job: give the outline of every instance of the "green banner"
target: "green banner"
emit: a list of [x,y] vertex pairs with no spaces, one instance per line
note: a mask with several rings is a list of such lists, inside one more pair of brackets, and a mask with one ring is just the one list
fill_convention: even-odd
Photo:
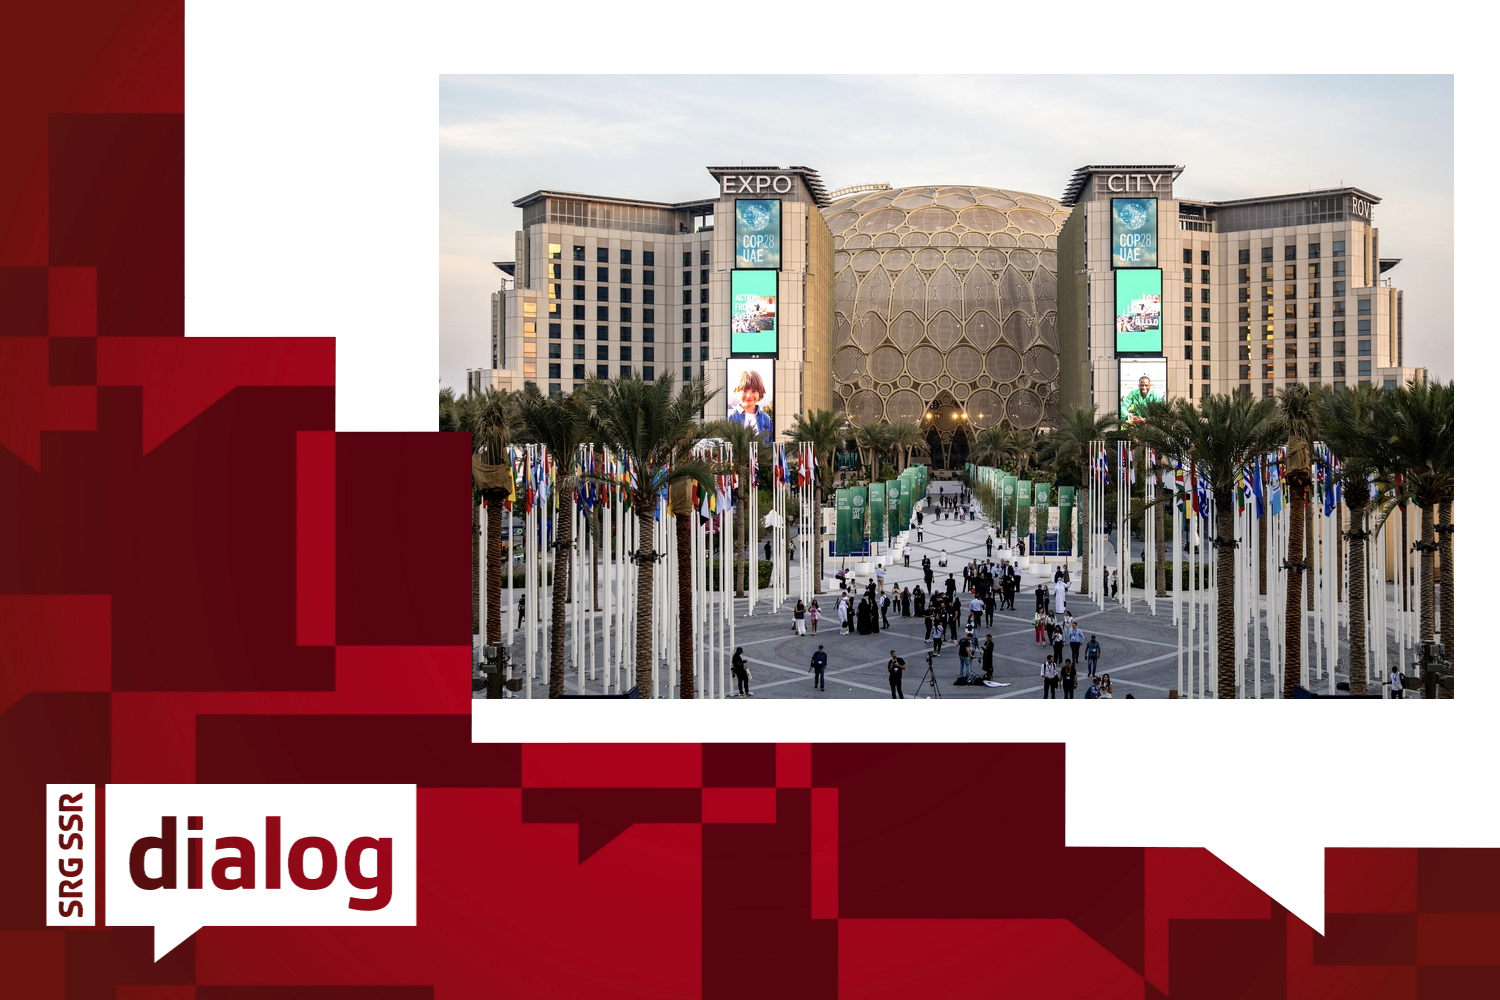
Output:
[[885,530],[886,526],[885,505],[886,484],[882,481],[873,483],[868,487],[868,508],[867,527],[871,542],[881,542],[885,540]]
[[836,494],[836,521],[835,556],[848,556],[851,550],[850,539],[852,532],[852,524],[851,489],[837,489]]
[[1034,488],[1033,508],[1036,525],[1034,529],[1038,546],[1044,546],[1049,525],[1049,511],[1051,483],[1035,483]]
[[1020,479],[1016,484],[1016,493],[1015,497],[1016,507],[1015,529],[1018,537],[1024,539],[1030,534],[1031,526],[1031,512],[1032,482]]
[[893,540],[904,529],[907,522],[901,518],[903,486],[899,479],[897,480],[888,481],[886,485],[887,531],[887,537]]
[[1058,491],[1059,497],[1060,521],[1059,526],[1059,548],[1071,555],[1073,551],[1074,506],[1075,488],[1071,487],[1059,487]]
[[855,487],[848,490],[850,496],[852,528],[850,537],[851,543],[851,552],[864,548],[867,528],[866,522],[868,495],[865,487]]
[[1007,474],[1002,478],[1001,485],[1002,500],[1001,504],[1002,512],[1002,519],[1001,532],[1005,533],[1011,531],[1015,524],[1016,516],[1017,477]]

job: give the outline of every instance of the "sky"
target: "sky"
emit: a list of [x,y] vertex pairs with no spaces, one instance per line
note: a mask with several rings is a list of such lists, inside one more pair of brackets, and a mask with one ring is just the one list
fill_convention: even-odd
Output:
[[1445,381],[1453,377],[1454,91],[1452,76],[748,76],[506,76],[443,76],[439,82],[440,384],[462,388],[464,369],[489,366],[489,295],[499,287],[494,261],[511,261],[522,214],[510,202],[540,188],[670,202],[715,195],[706,165],[805,165],[819,170],[828,190],[859,183],[984,185],[1059,197],[1074,168],[1090,163],[1173,163],[1186,167],[1174,189],[1179,197],[1222,200],[1354,185],[1383,199],[1373,210],[1383,256],[1403,259],[1388,276],[1405,291],[1406,361]]

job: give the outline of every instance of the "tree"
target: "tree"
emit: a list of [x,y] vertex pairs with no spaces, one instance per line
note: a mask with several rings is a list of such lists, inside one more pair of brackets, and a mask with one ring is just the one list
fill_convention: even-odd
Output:
[[[1088,523],[1091,446],[1092,441],[1106,439],[1119,425],[1118,419],[1108,411],[1100,417],[1095,406],[1073,406],[1063,415],[1059,424],[1048,436],[1052,458],[1060,470],[1065,465],[1080,472],[1081,496],[1078,507],[1085,512],[1084,521]],[[1089,594],[1090,564],[1089,547],[1086,537],[1080,546],[1082,553],[1082,583],[1079,594]],[[1128,527],[1122,527],[1122,543],[1128,536]],[[1090,523],[1086,531],[1091,535],[1093,528]],[[1123,489],[1125,476],[1122,471],[1121,477]]]
[[[652,697],[654,566],[659,556],[654,550],[653,526],[659,496],[673,484],[692,481],[707,489],[713,489],[712,469],[705,463],[691,458],[691,447],[697,436],[696,420],[712,397],[701,381],[684,382],[679,393],[670,372],[649,383],[639,379],[589,379],[582,390],[593,409],[590,423],[594,442],[610,446],[627,459],[632,467],[628,494],[639,528],[639,576],[636,593],[635,674],[640,697]],[[693,696],[691,654],[682,662],[682,697]],[[691,646],[693,624],[691,615],[679,615],[679,642]]]
[[1366,694],[1368,679],[1368,647],[1366,601],[1368,512],[1376,496],[1370,481],[1383,462],[1382,452],[1387,445],[1378,427],[1377,416],[1381,408],[1381,391],[1366,385],[1318,394],[1317,415],[1322,439],[1339,462],[1332,477],[1340,489],[1350,519],[1345,535],[1349,542],[1346,554],[1349,604],[1350,694],[1360,696]]
[[1310,568],[1305,551],[1306,518],[1312,480],[1311,461],[1311,444],[1320,437],[1317,407],[1319,392],[1302,383],[1290,383],[1281,390],[1279,398],[1282,415],[1287,427],[1287,453],[1281,474],[1288,487],[1289,525],[1285,619],[1285,653],[1283,698],[1292,699],[1294,687],[1301,683],[1304,573]]
[[1199,476],[1207,479],[1217,501],[1215,509],[1215,539],[1217,574],[1217,698],[1232,698],[1235,693],[1235,591],[1233,549],[1239,543],[1234,537],[1234,491],[1236,474],[1248,463],[1284,442],[1284,427],[1274,399],[1256,400],[1245,394],[1219,395],[1207,394],[1195,405],[1191,399],[1149,402],[1144,413],[1146,423],[1139,428],[1140,440],[1160,453],[1163,458],[1177,458],[1193,466]]
[[[503,545],[507,542],[500,528],[500,507],[510,496],[510,489],[501,484],[501,476],[489,476],[480,486],[489,526],[486,549],[486,593],[485,598],[486,644],[499,645],[504,642],[501,614],[502,578],[504,571]],[[513,429],[512,402],[510,393],[488,388],[473,399],[471,414],[474,454],[483,465],[497,467],[508,466],[508,449]],[[505,580],[505,585],[510,586],[514,581]]]
[[793,423],[788,432],[788,439],[795,443],[811,443],[818,464],[814,478],[815,503],[814,528],[816,542],[815,575],[817,593],[823,593],[823,554],[825,546],[821,544],[821,525],[817,523],[828,488],[828,478],[831,474],[834,453],[848,433],[848,424],[844,414],[828,410],[811,410],[803,414],[794,416]]
[[702,438],[719,438],[729,443],[734,457],[735,472],[740,484],[732,489],[733,500],[738,512],[735,522],[735,581],[736,597],[744,597],[747,584],[747,534],[752,526],[748,524],[748,504],[744,500],[749,494],[751,464],[758,466],[762,444],[760,435],[742,422],[726,420],[712,422],[702,428]]
[[[439,394],[439,432],[460,432],[474,434],[477,410],[474,396],[456,397],[452,389],[442,388]],[[481,493],[471,476],[471,634],[477,635],[480,630],[480,549],[482,505]],[[471,436],[471,453],[478,449],[479,442]]]
[[858,428],[855,437],[856,443],[863,449],[868,449],[870,456],[870,471],[869,480],[873,481],[878,475],[882,457],[890,449],[892,437],[889,423],[872,423]]
[[909,464],[911,451],[916,448],[924,447],[926,443],[917,424],[909,421],[895,421],[888,425],[889,438],[888,446],[900,456],[900,464],[897,472],[904,471]]
[[971,453],[971,460],[977,464],[999,467],[1005,463],[1008,455],[1007,446],[1010,432],[998,425],[984,429],[977,435],[974,449]]
[[542,394],[534,382],[528,382],[516,401],[521,427],[528,441],[545,446],[554,463],[557,478],[558,508],[552,573],[548,697],[561,698],[564,693],[564,645],[566,634],[565,606],[570,589],[571,552],[573,544],[573,514],[580,480],[575,461],[579,448],[589,440],[588,409],[581,394],[576,392],[556,397]]

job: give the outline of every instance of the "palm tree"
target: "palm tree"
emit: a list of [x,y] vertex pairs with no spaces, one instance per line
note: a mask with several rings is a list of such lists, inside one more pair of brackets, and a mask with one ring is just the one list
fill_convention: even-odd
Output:
[[1404,497],[1419,504],[1422,516],[1420,629],[1422,639],[1437,638],[1433,554],[1441,551],[1441,590],[1443,635],[1450,660],[1454,653],[1452,511],[1454,484],[1453,444],[1454,432],[1454,383],[1413,383],[1387,394],[1381,420],[1390,449],[1391,473],[1402,475]]
[[1040,435],[1034,430],[1009,430],[1007,434],[1004,450],[1004,461],[1015,467],[1017,478],[1024,478],[1039,453]]
[[[1234,536],[1234,485],[1237,472],[1251,461],[1284,442],[1284,427],[1274,399],[1256,399],[1238,393],[1229,395],[1206,395],[1195,405],[1193,401],[1181,398],[1168,402],[1158,401],[1148,404],[1139,432],[1141,441],[1165,457],[1194,462],[1198,474],[1206,478],[1217,500],[1214,547],[1231,550],[1238,544]],[[1217,698],[1230,698],[1235,696],[1235,600],[1234,563],[1229,552],[1217,557]]]
[[856,443],[863,449],[868,449],[870,456],[870,470],[869,481],[877,479],[883,455],[890,448],[891,436],[888,423],[871,423],[857,429],[855,436]]
[[733,490],[733,500],[740,514],[735,520],[735,579],[736,597],[744,597],[748,585],[747,566],[747,533],[751,527],[747,522],[748,504],[744,502],[750,488],[750,468],[753,463],[758,466],[763,439],[753,429],[738,421],[714,421],[702,428],[703,438],[717,438],[728,442],[731,447],[739,483]]
[[897,469],[898,473],[902,471],[909,465],[911,449],[924,447],[925,441],[918,425],[909,421],[895,421],[888,425],[889,440],[888,446],[900,454],[900,468]]
[[793,423],[788,432],[788,439],[795,443],[810,443],[816,456],[817,466],[814,479],[815,503],[815,532],[817,536],[815,569],[816,593],[823,593],[823,546],[821,542],[821,526],[818,521],[828,486],[828,478],[831,474],[834,452],[845,439],[848,432],[848,424],[844,414],[828,410],[811,410],[803,414],[794,416]]
[[582,395],[576,392],[556,397],[542,394],[534,382],[528,382],[516,401],[520,423],[528,441],[545,446],[556,465],[558,506],[552,575],[549,650],[549,698],[561,698],[564,693],[564,643],[566,634],[565,607],[570,588],[570,555],[573,544],[573,512],[580,480],[574,461],[580,446],[589,441],[588,410]]
[[994,426],[985,429],[977,434],[975,446],[971,454],[971,460],[980,465],[1000,466],[1006,461],[1009,432],[1001,426]]
[[457,405],[455,394],[451,388],[444,387],[439,390],[439,424],[438,431],[443,432],[452,432],[458,430]]
[[1283,698],[1293,698],[1293,689],[1301,683],[1303,607],[1303,574],[1308,568],[1304,547],[1307,509],[1312,481],[1311,460],[1311,443],[1319,438],[1317,407],[1319,392],[1302,383],[1290,383],[1281,390],[1279,399],[1282,415],[1287,427],[1287,455],[1281,475],[1287,485],[1290,508],[1287,565],[1288,575],[1285,614],[1285,652]]
[[[1048,436],[1052,457],[1060,471],[1064,467],[1078,470],[1081,483],[1079,509],[1089,511],[1090,454],[1091,442],[1107,438],[1119,425],[1118,418],[1108,412],[1099,416],[1096,405],[1074,406],[1064,413],[1059,424]],[[1079,594],[1088,594],[1090,571],[1089,544],[1082,544],[1082,583]],[[1122,533],[1122,541],[1128,539],[1128,526]]]
[[[480,549],[482,500],[480,491],[471,477],[471,632],[475,636],[480,632]],[[442,388],[439,394],[439,431],[473,433],[475,416],[474,397],[468,396],[457,397],[451,388]],[[471,451],[478,446],[471,436]]]
[[[652,697],[654,565],[659,557],[654,550],[653,527],[658,498],[672,484],[693,481],[705,489],[713,489],[712,469],[705,463],[691,458],[691,447],[696,438],[697,418],[712,397],[701,381],[684,382],[679,392],[670,372],[650,383],[639,379],[588,380],[582,390],[593,409],[591,424],[593,441],[616,448],[632,465],[629,496],[639,527],[639,548],[636,557],[641,569],[636,591],[635,673],[640,697]],[[681,697],[693,697],[691,654],[682,662]],[[679,615],[679,643],[690,648],[693,625],[691,615]]]
[[[510,498],[512,492],[504,483],[508,469],[507,452],[513,429],[512,401],[508,392],[488,388],[473,399],[471,419],[474,454],[480,464],[494,469],[490,474],[476,468],[476,478],[486,509],[486,520],[490,527],[487,535],[486,558],[486,644],[499,645],[504,642],[501,618],[504,532],[498,529],[500,505]],[[514,581],[505,580],[506,587]]]
[[1380,390],[1364,385],[1344,390],[1319,394],[1317,414],[1322,439],[1340,463],[1333,477],[1340,487],[1344,504],[1349,514],[1347,560],[1348,596],[1349,600],[1350,694],[1360,696],[1366,694],[1368,679],[1368,640],[1366,624],[1366,564],[1367,515],[1375,494],[1371,487],[1371,478],[1383,463],[1382,450],[1387,446],[1379,429],[1378,413],[1382,408]]

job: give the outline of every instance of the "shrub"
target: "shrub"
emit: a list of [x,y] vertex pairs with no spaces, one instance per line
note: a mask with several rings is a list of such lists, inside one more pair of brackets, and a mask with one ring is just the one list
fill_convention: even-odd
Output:
[[[1168,592],[1173,589],[1174,567],[1179,567],[1176,571],[1183,590],[1191,588],[1193,563],[1174,563],[1168,562],[1165,578]],[[1145,567],[1143,562],[1131,563],[1131,583],[1135,589],[1145,589]],[[1213,577],[1209,567],[1204,566],[1204,580],[1199,586],[1205,586],[1213,582]]]

